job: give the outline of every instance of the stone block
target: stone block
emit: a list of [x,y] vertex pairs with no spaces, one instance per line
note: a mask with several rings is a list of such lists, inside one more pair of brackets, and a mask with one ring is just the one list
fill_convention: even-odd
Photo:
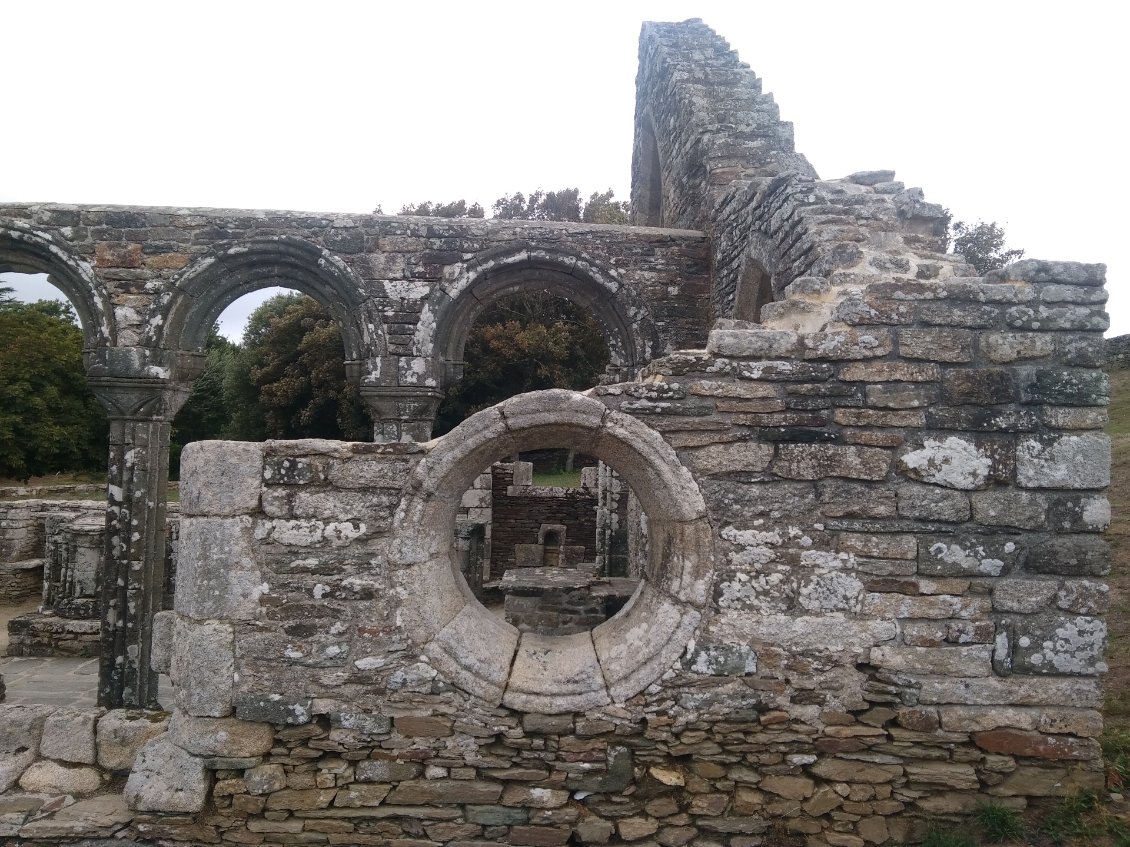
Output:
[[889,671],[922,673],[932,675],[967,677],[984,677],[992,674],[991,660],[992,648],[988,645],[954,647],[916,647],[878,646],[871,649],[870,660],[873,665]]
[[143,812],[194,813],[202,811],[209,792],[210,778],[202,760],[173,743],[167,734],[149,741],[141,750],[126,784],[124,794],[131,808]]
[[397,782],[414,779],[420,776],[423,769],[421,765],[412,762],[395,760],[385,760],[370,760],[358,762],[356,766],[356,777],[359,782]]
[[61,761],[82,764],[95,764],[97,760],[96,754],[95,735],[96,724],[102,714],[102,710],[88,710],[60,709],[47,717],[44,723],[40,749],[41,756]]
[[511,662],[518,645],[518,631],[512,626],[488,612],[478,603],[467,603],[451,621],[424,646],[424,652],[438,672],[462,690],[495,706],[501,702],[509,674]]
[[968,520],[971,512],[969,495],[962,491],[928,484],[902,483],[897,487],[898,514],[903,517],[926,520],[953,522],[962,522]]
[[182,616],[175,620],[172,660],[170,664],[170,677],[173,683],[177,707],[187,714],[206,717],[225,717],[233,711],[232,696],[235,676],[233,631],[230,625],[213,621],[198,623]]
[[877,362],[853,362],[842,367],[840,371],[840,379],[849,382],[934,382],[940,379],[941,371],[937,364],[927,363],[892,361],[881,361]]
[[138,753],[148,741],[166,732],[168,728],[168,716],[162,712],[146,712],[120,709],[107,712],[99,719],[96,732],[98,765],[110,771],[125,771],[131,769]]
[[54,711],[54,707],[43,705],[20,705],[6,704],[0,706],[0,753],[21,753],[28,750],[37,754],[44,724],[49,714]]
[[899,354],[905,358],[950,363],[963,363],[972,361],[974,353],[974,334],[968,330],[933,328],[908,328],[898,330]]
[[1000,728],[971,734],[973,741],[981,749],[994,754],[1058,760],[1096,760],[1102,755],[1096,740],[1058,735],[1046,735],[1041,733],[1009,728]]
[[849,329],[810,333],[803,336],[805,359],[857,360],[875,358],[889,354],[893,348],[891,332],[886,329],[870,328],[868,329]]
[[175,712],[169,727],[169,737],[178,746],[196,756],[252,757],[268,753],[273,745],[274,731],[270,724],[252,722],[231,718],[194,717]]
[[1106,496],[1097,494],[1074,493],[1056,496],[1052,499],[1048,521],[1051,529],[1061,532],[1101,532],[1109,528],[1111,520],[1110,503]]
[[550,713],[579,711],[607,704],[610,700],[590,632],[572,635],[548,637],[525,633],[521,638],[502,703],[512,709]]
[[166,674],[170,673],[173,651],[175,621],[177,617],[176,612],[169,610],[163,610],[154,614],[152,621],[152,631],[150,661],[151,668],[155,673]]
[[1021,439],[1016,446],[1017,483],[1024,488],[1044,488],[1075,489],[1104,488],[1110,484],[1111,453],[1109,436],[1099,433],[1035,436]]
[[181,467],[180,508],[183,515],[202,516],[228,516],[251,513],[258,510],[262,476],[264,445],[260,443],[225,441],[197,441],[185,446],[181,454]]
[[1110,572],[1110,551],[1108,543],[1093,535],[1062,535],[1042,538],[1030,548],[1025,565],[1026,569],[1034,573],[1053,574],[1076,577],[1103,576]]
[[1034,368],[1025,370],[1021,395],[1023,402],[1031,404],[1043,404],[1057,406],[1106,406],[1109,401],[1109,377],[1104,372],[1094,369],[1079,370]]
[[982,333],[979,338],[979,346],[984,356],[990,361],[1000,364],[1006,364],[1018,361],[1045,358],[1055,353],[1055,340],[1053,336],[1043,333],[1024,333],[1000,332],[998,333]]
[[881,619],[942,619],[957,618],[969,620],[989,615],[991,609],[989,598],[976,596],[972,597],[949,595],[933,595],[915,596],[893,593],[867,593],[863,599],[862,614]]
[[740,442],[729,444],[718,444],[682,451],[682,456],[692,471],[698,476],[705,476],[742,471],[753,472],[763,471],[768,467],[774,451],[773,445],[756,442]]
[[1007,368],[964,368],[944,371],[942,383],[942,399],[944,403],[952,405],[973,405],[982,406],[1014,402],[1017,398],[1017,391],[1013,371]]
[[1102,615],[1108,611],[1110,590],[1108,585],[1102,582],[1083,579],[1077,580],[1069,579],[1064,581],[1054,597],[1057,608],[1073,613],[1085,615]]
[[1024,529],[1041,529],[1046,525],[1048,508],[1048,497],[1038,493],[1013,489],[977,491],[971,497],[974,521],[989,526],[1006,526]]
[[252,620],[259,614],[259,599],[263,592],[263,581],[252,551],[252,520],[245,516],[231,517],[186,517],[181,519],[175,607],[180,614],[197,619]]
[[266,694],[266,695],[245,693],[234,695],[233,702],[236,715],[241,721],[294,725],[300,725],[309,722],[311,718],[312,698],[299,695]]
[[[29,843],[46,843],[44,839],[69,839],[63,843],[90,845],[101,843],[117,843],[108,839],[132,819],[133,815],[128,808],[124,796],[120,794],[107,794],[77,801],[60,809],[47,817],[30,821],[19,830],[20,839],[28,839]],[[97,836],[105,836],[108,841],[94,840]]]
[[934,388],[915,384],[897,383],[879,383],[866,386],[866,401],[869,406],[887,409],[915,409],[926,408],[937,401],[937,392]]
[[1019,536],[972,535],[963,532],[950,535],[922,536],[919,540],[919,573],[934,576],[999,576],[1012,570],[1018,565],[1026,551],[1021,545]]
[[387,805],[465,804],[485,804],[498,803],[504,786],[498,782],[479,780],[461,780],[437,779],[435,780],[407,780],[399,783],[388,798]]
[[924,439],[921,447],[908,450],[898,457],[897,466],[899,472],[912,479],[931,484],[961,490],[975,490],[989,485],[993,466],[992,458],[974,442],[955,436]]
[[20,787],[29,792],[47,794],[82,795],[94,793],[102,786],[102,775],[98,769],[91,767],[67,767],[51,761],[38,761],[28,767],[19,779]]
[[709,332],[707,342],[707,352],[716,355],[731,358],[749,358],[768,359],[792,356],[798,350],[799,340],[797,333],[789,330],[777,330],[757,327],[748,329],[714,329]]
[[1103,661],[1108,629],[1103,619],[1086,616],[1043,615],[1015,620],[1012,644],[1012,668],[1014,673],[1030,674],[1077,675],[1092,675],[1106,672],[1108,665]]
[[629,602],[629,606],[620,614],[596,627],[592,632],[591,638],[604,680],[613,699],[620,702],[637,693],[657,679],[677,662],[699,623],[700,613],[645,584]]
[[993,586],[992,595],[993,609],[997,611],[1029,614],[1037,612],[1047,607],[1057,592],[1059,582],[1050,580],[1015,578],[998,580]]
[[777,455],[771,466],[772,472],[787,479],[813,480],[835,477],[868,480],[879,480],[885,478],[891,463],[891,452],[881,448],[819,444],[780,444],[777,449]]
[[393,788],[386,784],[351,784],[338,791],[333,801],[334,806],[340,808],[360,808],[373,807],[381,804]]
[[26,749],[21,752],[0,752],[0,795],[5,794],[20,778],[24,772],[36,759],[36,751]]

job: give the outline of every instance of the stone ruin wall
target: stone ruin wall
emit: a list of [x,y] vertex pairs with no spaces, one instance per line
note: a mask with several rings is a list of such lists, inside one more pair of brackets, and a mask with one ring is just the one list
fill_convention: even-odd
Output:
[[[175,609],[155,619],[154,668],[171,673],[175,695],[167,732],[144,743],[124,792],[138,814],[123,834],[196,843],[439,844],[689,844],[753,847],[794,837],[814,846],[897,843],[923,835],[927,820],[963,815],[987,797],[1018,809],[1103,785],[1100,735],[1106,591],[1109,455],[1102,334],[1107,327],[1103,266],[1028,260],[982,279],[941,249],[942,211],[883,170],[823,181],[793,148],[791,130],[749,69],[700,21],[643,28],[632,193],[636,223],[696,231],[439,222],[416,219],[12,206],[0,213],[65,233],[111,282],[115,316],[135,343],[161,337],[152,280],[203,297],[178,270],[195,260],[226,261],[253,235],[285,242],[297,226],[303,239],[343,254],[389,332],[379,372],[408,382],[442,377],[394,327],[426,313],[382,305],[425,278],[446,292],[480,252],[534,240],[533,253],[581,251],[621,270],[638,303],[677,303],[686,331],[668,333],[637,378],[587,391],[526,394],[478,414],[446,437],[425,443],[359,444],[314,441],[195,444],[184,453],[182,548]],[[617,470],[641,497],[628,529],[647,526],[643,587],[625,611],[586,634],[554,637],[520,634],[484,611],[457,578],[451,541],[462,496],[486,466],[519,450],[580,445]],[[55,760],[42,716],[4,755]],[[704,303],[718,321],[706,338]]]
[[[924,818],[966,812],[986,796],[1016,808],[1104,784],[1100,753],[1106,548],[1097,535],[1108,523],[1109,442],[1104,434],[1102,267],[1026,261],[982,281],[875,283],[863,290],[852,324],[810,335],[762,328],[716,329],[705,351],[685,351],[653,362],[640,382],[514,398],[427,444],[372,445],[314,441],[194,444],[184,452],[181,573],[175,613],[161,621],[176,697],[169,735],[145,748],[131,782],[140,833],[168,832],[177,825],[157,812],[198,812],[192,830],[239,841],[287,833],[323,843],[375,843],[385,838],[549,844],[629,842],[755,844],[777,832],[818,836],[830,844],[884,843],[922,834]],[[484,618],[453,579],[442,530],[458,509],[457,493],[485,464],[518,448],[562,445],[587,437],[597,454],[636,486],[641,474],[655,473],[648,510],[653,546],[667,548],[650,562],[647,585],[626,614],[580,636],[520,639]]]

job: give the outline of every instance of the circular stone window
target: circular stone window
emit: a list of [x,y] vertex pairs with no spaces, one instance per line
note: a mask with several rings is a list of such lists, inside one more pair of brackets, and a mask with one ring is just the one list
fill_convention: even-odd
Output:
[[[712,536],[701,494],[689,471],[680,463],[674,450],[653,430],[628,415],[612,411],[591,397],[571,391],[551,390],[520,395],[472,416],[446,435],[427,444],[427,456],[416,466],[397,514],[389,561],[400,600],[400,622],[438,670],[462,689],[493,704],[530,712],[553,713],[582,710],[629,698],[656,680],[676,662],[697,627],[710,593],[713,568]],[[635,492],[648,519],[648,567],[638,591],[619,613],[590,631],[556,636],[522,633],[481,606],[459,572],[452,541],[461,497],[485,466],[524,450],[578,446],[619,473]]]

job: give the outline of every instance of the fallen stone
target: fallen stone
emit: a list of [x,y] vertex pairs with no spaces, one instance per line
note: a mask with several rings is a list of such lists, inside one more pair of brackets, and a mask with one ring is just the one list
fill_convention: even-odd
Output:
[[35,793],[80,795],[89,794],[99,789],[102,784],[102,776],[99,770],[89,767],[68,767],[49,761],[38,761],[28,767],[20,778],[19,783],[24,790]]
[[112,771],[125,771],[131,769],[138,753],[148,741],[166,732],[168,728],[168,715],[162,712],[147,712],[124,710],[110,710],[99,719],[96,730],[97,758],[99,766]]

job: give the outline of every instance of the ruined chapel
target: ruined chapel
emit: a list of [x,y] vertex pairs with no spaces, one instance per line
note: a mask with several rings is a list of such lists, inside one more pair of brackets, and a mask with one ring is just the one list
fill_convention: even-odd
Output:
[[[99,708],[82,711],[0,704],[0,836],[37,842],[113,834],[139,843],[377,845],[659,845],[860,847],[919,840],[933,822],[958,818],[988,799],[1018,810],[1104,783],[1100,748],[1109,502],[1104,266],[1028,259],[982,277],[946,248],[944,210],[885,170],[821,180],[753,71],[704,23],[644,23],[640,38],[631,186],[632,226],[267,211],[34,204],[0,204],[0,270],[47,273],[81,316],[87,379],[111,418],[108,501],[86,607],[97,620]],[[169,424],[201,371],[207,331],[233,299],[273,284],[315,297],[341,325],[348,371],[373,417],[373,441],[194,442],[182,456],[175,590],[166,577]],[[446,436],[431,438],[437,405],[462,375],[464,344],[477,314],[500,297],[544,289],[590,310],[604,329],[611,360],[603,380],[589,390],[524,393],[472,416]],[[596,459],[583,511],[624,529],[624,583],[597,554],[594,571],[578,576],[580,532],[546,513],[505,550],[505,615],[487,605],[467,517],[489,495],[527,498],[516,512],[536,511],[539,496],[510,457],[541,448],[582,449]],[[608,615],[581,616],[575,592],[595,589]],[[77,799],[39,813],[29,795]],[[576,600],[545,615],[547,596]]]

